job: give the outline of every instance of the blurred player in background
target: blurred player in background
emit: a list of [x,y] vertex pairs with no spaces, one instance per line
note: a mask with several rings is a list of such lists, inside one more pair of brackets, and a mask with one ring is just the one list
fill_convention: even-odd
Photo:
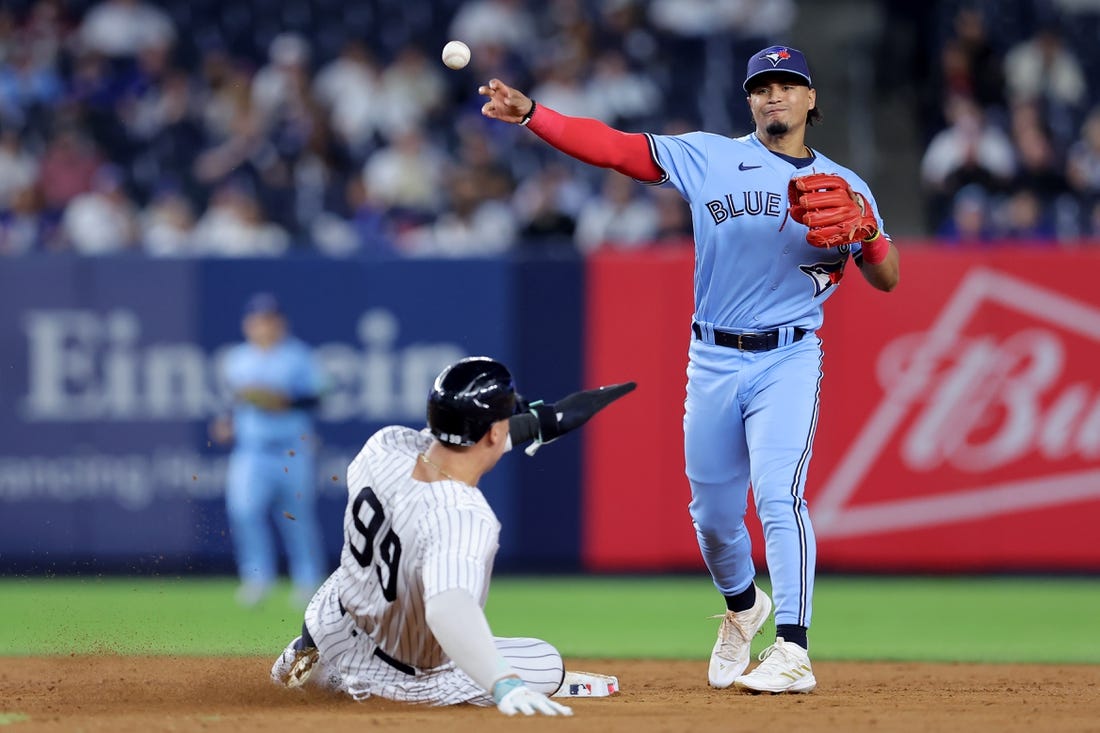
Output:
[[319,403],[324,385],[323,375],[308,346],[289,333],[287,321],[274,295],[258,292],[245,305],[242,327],[246,341],[232,348],[224,362],[224,378],[234,397],[232,418],[217,420],[211,430],[218,442],[235,442],[228,464],[226,495],[228,517],[241,583],[237,596],[239,603],[250,607],[262,601],[272,588],[277,576],[277,555],[271,524],[273,519],[285,544],[295,603],[304,606],[325,575],[324,556],[316,510],[315,439],[310,411]]
[[517,397],[511,374],[503,364],[485,357],[469,357],[446,368],[437,378],[427,400],[427,430],[392,425],[375,433],[347,469],[348,504],[344,520],[345,543],[339,568],[327,579],[307,607],[301,633],[275,662],[271,672],[274,681],[294,688],[309,683],[363,700],[373,695],[398,701],[443,705],[466,703],[497,706],[504,714],[570,715],[570,709],[548,698],[562,685],[566,672],[556,648],[541,639],[493,637],[483,612],[502,527],[476,484],[512,446],[534,441],[529,452],[584,424],[591,416],[634,388],[633,382],[575,393],[553,404],[527,403]]
[[[841,279],[850,255],[871,286],[889,292],[898,282],[898,253],[885,234],[867,183],[805,144],[806,127],[820,119],[808,64],[801,51],[774,45],[750,57],[744,87],[756,132],[737,139],[701,132],[673,136],[623,133],[595,120],[561,115],[494,78],[478,91],[489,99],[481,109],[486,117],[524,126],[557,149],[587,163],[615,170],[646,184],[671,183],[690,205],[696,247],[695,296],[684,425],[686,469],[692,492],[690,510],[701,553],[727,606],[707,674],[711,685],[763,692],[808,692],[816,686],[807,650],[817,549],[803,493],[818,414],[822,351],[816,332],[822,321],[822,306]],[[764,532],[767,563],[775,597],[776,642],[761,653],[762,664],[746,675],[752,640],[769,617],[773,601],[755,585],[749,534],[744,520],[750,483]]]

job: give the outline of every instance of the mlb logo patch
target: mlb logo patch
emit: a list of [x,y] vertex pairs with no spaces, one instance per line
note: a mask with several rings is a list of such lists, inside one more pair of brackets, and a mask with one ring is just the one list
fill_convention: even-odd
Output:
[[581,697],[601,698],[609,696],[620,691],[617,677],[584,672],[578,672],[566,671],[562,687],[551,696],[554,697],[576,698]]

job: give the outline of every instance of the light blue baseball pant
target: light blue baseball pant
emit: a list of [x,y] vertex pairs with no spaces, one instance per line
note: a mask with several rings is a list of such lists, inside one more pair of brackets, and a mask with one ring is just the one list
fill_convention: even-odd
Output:
[[316,510],[315,462],[311,451],[299,448],[292,457],[284,450],[263,450],[241,447],[231,453],[228,466],[226,495],[227,511],[241,582],[269,585],[275,581],[277,574],[277,554],[271,522],[277,527],[287,552],[289,574],[297,589],[313,592],[325,577],[324,553]]
[[810,626],[817,547],[803,494],[817,420],[822,351],[820,340],[811,333],[796,343],[763,352],[748,352],[693,340],[690,347],[684,425],[686,469],[693,495],[689,508],[702,555],[718,591],[729,596],[747,589],[755,574],[745,516],[750,482],[765,538],[765,553],[774,598],[776,623]]

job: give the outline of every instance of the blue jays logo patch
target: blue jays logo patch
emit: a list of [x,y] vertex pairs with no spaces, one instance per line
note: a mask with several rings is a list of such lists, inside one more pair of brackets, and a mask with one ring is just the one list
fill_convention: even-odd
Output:
[[800,265],[799,269],[813,281],[815,289],[814,298],[819,297],[840,282],[843,276],[847,258],[832,262],[821,262],[808,265]]
[[786,60],[791,58],[790,54],[787,49],[783,48],[777,51],[771,52],[762,56],[772,62],[773,67],[777,66],[780,61]]

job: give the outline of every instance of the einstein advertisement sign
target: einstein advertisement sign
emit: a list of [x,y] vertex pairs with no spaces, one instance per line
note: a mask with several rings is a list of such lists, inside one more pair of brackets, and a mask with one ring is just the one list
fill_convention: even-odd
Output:
[[[514,271],[507,263],[345,263],[319,260],[268,262],[157,262],[129,260],[42,259],[9,262],[0,273],[2,372],[0,376],[0,509],[6,530],[0,534],[0,566],[66,571],[77,561],[96,567],[139,569],[134,558],[185,569],[226,562],[230,552],[223,506],[228,447],[212,440],[208,426],[233,405],[222,367],[228,350],[241,339],[242,304],[256,291],[275,292],[295,334],[312,347],[324,374],[324,397],[316,409],[316,477],[330,555],[339,552],[347,464],[374,430],[387,424],[424,425],[426,397],[435,376],[448,364],[468,354],[487,353],[507,362],[516,360],[510,301]],[[511,469],[506,466],[485,485],[504,516],[513,509],[503,488],[512,481]]]

